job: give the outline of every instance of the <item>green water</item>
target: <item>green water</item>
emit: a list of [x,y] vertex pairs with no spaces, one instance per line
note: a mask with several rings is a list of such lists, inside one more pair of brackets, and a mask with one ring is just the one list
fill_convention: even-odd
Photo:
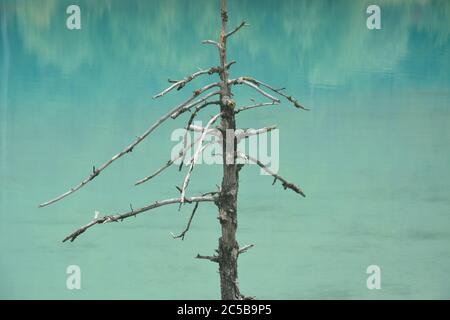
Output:
[[[265,299],[351,299],[450,298],[450,54],[450,1],[377,1],[382,10],[382,30],[366,29],[366,8],[372,1],[257,1],[230,2],[229,6],[231,26],[245,19],[251,26],[240,31],[229,42],[229,57],[238,61],[232,68],[230,76],[251,75],[279,87],[284,86],[313,111],[302,112],[285,103],[279,107],[239,113],[238,126],[255,128],[275,124],[280,128],[280,173],[301,185],[307,194],[306,199],[284,189],[250,165],[241,171],[239,202],[239,244],[255,243],[255,247],[239,258],[239,276],[242,293]],[[185,175],[172,168],[145,185],[134,187],[132,183],[158,168],[170,157],[172,129],[182,127],[186,119],[172,120],[158,130],[130,154],[116,162],[88,186],[55,205],[40,209],[36,206],[75,185],[91,171],[129,143],[172,106],[188,96],[197,86],[193,85],[155,101],[150,97],[167,85],[167,78],[180,78],[192,72],[219,63],[215,48],[199,44],[202,39],[216,39],[219,29],[218,3],[209,1],[77,1],[81,8],[82,30],[66,30],[66,7],[74,1],[1,1],[0,102],[0,298],[96,298],[174,299],[189,298],[219,298],[217,265],[192,258],[197,254],[213,254],[220,233],[215,205],[202,204],[184,241],[173,240],[169,233],[182,231],[191,211],[187,206],[178,212],[175,207],[166,206],[120,223],[94,227],[71,244],[60,242],[69,232],[91,220],[95,210],[106,213],[128,210],[130,202],[136,208],[159,199],[174,197]],[[200,165],[194,172],[189,194],[213,190],[220,181],[221,166]],[[366,289],[366,268],[374,263],[382,268],[381,290]],[[75,264],[81,267],[82,290],[66,289],[66,267]],[[238,104],[248,103],[255,93],[240,87],[235,91]],[[205,120],[216,112],[213,107],[202,114]]]

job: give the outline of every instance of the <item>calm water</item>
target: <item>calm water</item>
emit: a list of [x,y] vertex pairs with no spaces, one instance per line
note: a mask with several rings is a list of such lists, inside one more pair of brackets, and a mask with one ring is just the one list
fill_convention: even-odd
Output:
[[[376,1],[382,7],[382,30],[370,31],[366,27],[368,1],[257,1],[230,2],[231,26],[244,19],[252,25],[235,36],[229,46],[229,57],[238,61],[230,75],[251,75],[278,86],[285,86],[313,111],[301,112],[288,105],[240,114],[238,124],[243,127],[260,127],[278,123],[280,130],[280,173],[301,184],[308,196],[304,199],[275,185],[252,165],[242,171],[239,210],[239,243],[256,243],[255,247],[239,259],[240,282],[243,293],[269,299],[349,299],[450,298],[450,104],[450,1]],[[174,241],[169,233],[182,230],[191,211],[165,207],[120,224],[98,226],[71,244],[60,243],[64,236],[93,217],[94,211],[115,212],[177,195],[174,186],[185,178],[173,168],[150,183],[135,188],[132,183],[159,167],[170,155],[172,129],[182,126],[185,119],[168,122],[130,155],[116,162],[88,187],[52,206],[38,210],[37,205],[69,188],[140,134],[168,108],[189,95],[194,86],[156,101],[150,97],[167,85],[166,78],[180,78],[200,68],[217,65],[216,49],[199,44],[202,39],[216,38],[219,26],[217,1],[81,1],[82,30],[67,31],[65,9],[73,1],[1,1],[0,100],[0,298],[219,298],[217,266],[193,258],[197,253],[211,254],[216,247],[219,229],[214,205],[202,204],[185,241]],[[194,171],[191,194],[213,189],[220,179],[221,166],[200,166]],[[82,290],[66,290],[66,268],[73,263],[82,269]],[[382,290],[366,289],[366,266],[378,264],[382,271]],[[247,103],[255,94],[242,88],[235,91],[238,104]],[[214,111],[204,113],[207,119]]]

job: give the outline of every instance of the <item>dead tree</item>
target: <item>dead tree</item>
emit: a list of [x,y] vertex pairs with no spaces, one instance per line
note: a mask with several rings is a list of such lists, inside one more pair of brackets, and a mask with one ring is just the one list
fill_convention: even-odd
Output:
[[[185,144],[184,148],[175,159],[171,159],[153,174],[138,181],[138,185],[150,180],[180,159],[184,160],[187,152],[198,145],[189,163],[188,171],[181,187],[177,187],[180,195],[171,199],[161,200],[140,208],[131,208],[126,212],[95,217],[92,221],[76,230],[63,239],[63,242],[73,241],[88,229],[96,225],[121,221],[159,207],[171,204],[195,204],[186,227],[180,234],[172,237],[184,239],[200,202],[213,202],[218,208],[218,217],[221,227],[221,235],[216,253],[212,255],[197,255],[196,258],[209,260],[219,265],[221,296],[225,300],[250,299],[239,292],[237,262],[239,256],[254,245],[239,246],[236,239],[237,221],[237,200],[239,184],[239,172],[242,167],[236,160],[241,158],[254,163],[274,177],[273,184],[279,181],[284,189],[290,189],[304,197],[302,189],[270,170],[268,166],[256,159],[237,151],[237,140],[272,130],[275,127],[268,127],[256,130],[241,131],[237,134],[235,116],[241,112],[261,107],[278,105],[283,97],[297,108],[307,110],[293,97],[285,93],[284,88],[277,88],[251,77],[243,76],[233,79],[229,79],[229,69],[236,62],[227,60],[227,40],[247,24],[243,22],[231,31],[227,29],[228,16],[226,0],[221,0],[221,33],[218,41],[204,40],[203,43],[214,46],[218,50],[220,65],[196,72],[180,80],[168,80],[172,84],[153,98],[160,98],[174,89],[180,90],[196,78],[205,75],[219,74],[220,81],[209,84],[194,91],[188,99],[168,112],[158,120],[133,142],[99,167],[93,167],[91,173],[81,182],[56,198],[38,205],[44,207],[54,203],[74,193],[92,181],[115,161],[129,153],[167,119],[174,119],[187,112],[191,114],[187,123],[186,129],[201,131],[201,136],[190,145]],[[223,138],[219,141],[222,145],[223,177],[221,186],[216,190],[197,196],[186,196],[188,185],[198,157],[208,145],[204,143],[206,134],[217,134]],[[262,102],[236,108],[231,88],[237,85],[243,85],[255,90],[270,101]],[[210,119],[205,128],[192,126],[193,119],[205,108],[213,105],[220,107],[220,112]],[[214,123],[220,119],[220,124],[213,128]]]

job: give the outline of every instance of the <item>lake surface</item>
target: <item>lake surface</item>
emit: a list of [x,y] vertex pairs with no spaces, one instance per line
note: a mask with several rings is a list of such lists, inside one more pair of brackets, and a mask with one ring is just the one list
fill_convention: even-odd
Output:
[[[259,174],[257,166],[247,166],[241,171],[238,243],[256,245],[239,259],[239,279],[242,293],[262,299],[450,299],[450,290],[450,1],[377,1],[381,8],[382,30],[369,30],[366,25],[368,1],[257,1],[230,1],[229,8],[231,27],[245,19],[251,26],[241,30],[229,41],[229,58],[238,61],[231,69],[231,77],[251,76],[284,88],[313,110],[305,113],[286,103],[276,107],[242,112],[238,118],[238,126],[256,128],[276,124],[280,130],[280,174],[303,187],[308,197],[302,198]],[[201,204],[185,241],[173,240],[170,233],[182,231],[191,212],[191,207],[166,206],[121,223],[96,226],[72,243],[60,242],[68,233],[92,220],[95,209],[103,213],[123,212],[157,200],[178,196],[174,185],[180,185],[185,177],[174,167],[145,185],[134,187],[134,182],[160,167],[170,156],[172,130],[183,127],[188,116],[166,123],[128,155],[114,163],[89,185],[53,206],[39,209],[37,205],[67,190],[134,139],[175,104],[188,97],[194,89],[208,83],[206,78],[155,101],[150,97],[167,86],[167,78],[179,79],[197,70],[219,64],[216,50],[199,42],[204,39],[216,39],[220,28],[217,1],[77,1],[81,9],[82,30],[67,30],[66,25],[68,1],[0,1],[1,14],[0,87],[0,298],[145,299],[220,298],[217,265],[192,258],[198,253],[213,254],[220,232],[215,205]],[[215,189],[220,180],[221,166],[200,165],[195,169],[189,191],[192,195]],[[81,268],[82,290],[66,289],[66,267],[77,264]],[[381,269],[381,290],[367,290],[367,266],[378,265]],[[257,94],[242,87],[235,90],[237,105],[248,104]],[[204,120],[217,113],[214,106],[201,114]]]

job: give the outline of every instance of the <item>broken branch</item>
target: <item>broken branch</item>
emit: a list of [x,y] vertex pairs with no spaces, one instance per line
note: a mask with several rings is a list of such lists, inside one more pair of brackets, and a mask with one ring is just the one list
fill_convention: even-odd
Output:
[[238,254],[241,254],[247,252],[250,248],[254,247],[254,244],[249,244],[251,245],[247,245],[239,249]]
[[198,255],[194,258],[200,259],[204,259],[209,260],[213,262],[218,263],[219,261],[219,257],[215,255],[213,256],[208,256],[197,254]]

